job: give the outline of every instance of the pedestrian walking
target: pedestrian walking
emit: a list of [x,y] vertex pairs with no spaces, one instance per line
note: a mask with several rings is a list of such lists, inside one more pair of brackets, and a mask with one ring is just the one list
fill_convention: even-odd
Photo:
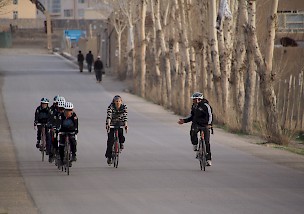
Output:
[[80,72],[83,72],[83,67],[84,57],[81,51],[80,50],[77,56],[77,59],[79,67]]
[[101,57],[99,56],[98,55],[97,59],[94,64],[94,69],[96,77],[97,84],[98,82],[99,84],[102,80],[103,62],[102,64]]
[[94,61],[94,57],[92,53],[91,52],[90,50],[89,53],[86,54],[86,61],[88,69],[88,72],[91,72],[92,68],[92,65]]

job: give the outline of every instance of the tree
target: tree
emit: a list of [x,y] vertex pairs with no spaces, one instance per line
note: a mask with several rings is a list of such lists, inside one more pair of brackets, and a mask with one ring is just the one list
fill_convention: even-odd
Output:
[[[282,143],[282,132],[279,125],[277,106],[276,99],[276,95],[274,91],[274,83],[276,75],[276,71],[272,69],[273,59],[274,44],[275,32],[275,27],[277,16],[278,0],[272,0],[271,12],[268,18],[268,34],[267,36],[265,57],[263,58],[258,42],[257,37],[255,26],[249,24],[246,26],[246,30],[248,43],[249,48],[252,50],[255,57],[255,61],[257,65],[257,71],[259,76],[261,92],[263,97],[263,101],[265,109],[266,120],[265,123],[267,134],[268,140],[271,142],[278,143],[278,144]],[[255,0],[249,0],[249,5],[255,6]],[[249,11],[249,17],[254,16],[253,11]]]

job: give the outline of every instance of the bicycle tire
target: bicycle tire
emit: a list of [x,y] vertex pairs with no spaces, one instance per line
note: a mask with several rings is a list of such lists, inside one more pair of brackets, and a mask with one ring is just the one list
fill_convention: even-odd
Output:
[[205,171],[207,163],[206,156],[206,145],[204,140],[202,140],[202,159],[203,167],[204,171]]
[[41,140],[42,142],[40,146],[41,147],[40,150],[41,148],[42,158],[42,162],[44,162],[45,152],[46,143],[45,132],[45,128],[42,128],[41,133]]
[[67,145],[66,153],[67,157],[65,158],[67,159],[66,164],[66,171],[68,176],[70,173],[70,145],[68,142],[67,144],[66,147]]
[[203,154],[202,143],[200,139],[199,143],[198,156],[198,157],[200,165],[200,168],[202,171],[203,167],[203,158],[202,160]]

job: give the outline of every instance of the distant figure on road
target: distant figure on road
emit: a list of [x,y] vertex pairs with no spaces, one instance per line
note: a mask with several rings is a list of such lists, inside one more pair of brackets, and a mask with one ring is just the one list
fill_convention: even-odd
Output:
[[98,82],[99,84],[102,80],[103,62],[102,64],[101,57],[99,56],[98,55],[97,59],[94,64],[94,69],[96,77],[97,84]]
[[84,57],[81,51],[80,50],[77,56],[77,59],[79,67],[80,72],[83,72],[83,67]]
[[91,52],[90,50],[89,53],[86,54],[86,62],[88,67],[88,71],[91,72],[92,68],[92,65],[94,61],[94,57],[92,53]]

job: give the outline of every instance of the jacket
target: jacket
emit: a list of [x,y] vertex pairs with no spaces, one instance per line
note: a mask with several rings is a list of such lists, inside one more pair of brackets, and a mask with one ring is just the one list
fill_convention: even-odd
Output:
[[75,134],[77,134],[79,130],[78,129],[78,118],[75,112],[73,112],[72,116],[68,118],[67,119],[65,115],[64,112],[62,114],[61,112],[59,116],[60,124],[59,132],[75,132]]
[[36,109],[35,114],[35,121],[33,122],[38,123],[46,124],[50,123],[51,117],[51,112],[49,107],[43,108],[40,106],[39,105]]
[[204,127],[208,125],[212,125],[212,109],[207,100],[205,99],[204,99],[196,105],[194,104],[192,105],[191,112],[189,116],[183,119],[185,123],[192,121],[193,124]]
[[[128,120],[128,114],[127,107],[126,105],[122,103],[119,109],[117,109],[114,103],[112,103],[108,106],[107,111],[106,125],[113,125],[125,126]],[[108,124],[108,121],[110,121],[110,124]]]

